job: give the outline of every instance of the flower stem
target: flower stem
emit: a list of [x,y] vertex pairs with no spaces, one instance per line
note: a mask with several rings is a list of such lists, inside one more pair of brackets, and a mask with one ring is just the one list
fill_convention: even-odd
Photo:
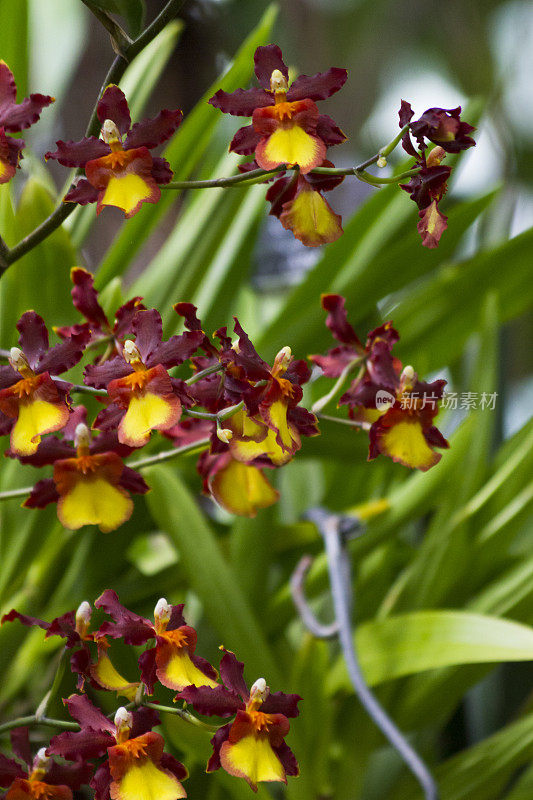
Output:
[[218,726],[209,725],[205,723],[186,710],[178,707],[170,707],[151,702],[143,701],[142,705],[146,707],[162,713],[167,713],[180,716],[185,721],[210,733],[216,732],[218,730]]
[[35,714],[24,716],[25,717],[20,717],[0,725],[0,733],[21,727],[37,725],[41,725],[49,727],[55,727],[67,730],[77,731],[80,730],[80,726],[75,722],[71,722],[62,720],[58,720],[45,717],[39,717]]
[[208,367],[198,372],[189,378],[184,381],[187,385],[192,385],[198,382],[209,375],[219,372],[224,371],[224,365],[219,363],[215,365]]
[[[170,450],[161,452],[157,454],[140,459],[134,462],[128,463],[127,466],[134,469],[140,469],[157,464],[181,455],[195,451],[199,449],[203,449],[209,445],[210,439],[206,437],[184,446]],[[2,499],[0,493],[0,500]]]

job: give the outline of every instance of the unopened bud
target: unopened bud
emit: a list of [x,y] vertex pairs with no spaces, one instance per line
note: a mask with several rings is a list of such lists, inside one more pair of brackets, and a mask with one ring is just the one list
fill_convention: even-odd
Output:
[[271,74],[270,83],[270,91],[273,93],[286,93],[288,89],[288,84],[287,80],[283,74],[279,69],[275,69]]
[[12,347],[10,350],[9,361],[13,369],[17,370],[25,369],[29,368],[29,363],[26,357],[20,348],[16,347]]
[[91,606],[88,601],[83,601],[79,606],[76,612],[75,616],[76,620],[76,625],[79,621],[87,625],[89,624],[92,614],[92,610]]
[[33,768],[36,769],[43,768],[50,759],[50,757],[46,755],[46,747],[41,747],[37,752],[34,759]]
[[129,363],[136,361],[141,361],[141,355],[139,350],[135,343],[131,340],[125,340],[123,347],[123,355],[125,360]]
[[431,150],[426,159],[426,163],[428,167],[438,166],[446,156],[446,152],[441,146],[436,146]]
[[225,444],[229,444],[229,443],[233,437],[233,431],[230,429],[221,428],[217,428],[216,434],[220,441]]
[[112,120],[106,119],[103,124],[101,130],[101,139],[108,144],[115,141],[121,141],[121,136],[117,126]]
[[376,163],[379,168],[383,168],[387,166],[387,161],[386,159],[383,155],[379,157]]
[[406,387],[412,387],[416,377],[416,374],[413,367],[411,365],[407,365],[403,370],[401,374],[400,379],[401,383]]
[[154,610],[154,617],[157,621],[167,623],[170,619],[172,611],[172,607],[165,598],[160,598],[157,603]]
[[79,423],[76,427],[75,431],[74,440],[74,444],[76,449],[81,448],[88,448],[90,443],[90,433],[89,429],[85,423]]
[[250,699],[256,701],[264,702],[268,696],[270,692],[269,687],[268,687],[264,678],[260,678],[255,681],[250,690]]
[[272,374],[276,375],[282,374],[286,371],[290,364],[292,360],[292,352],[290,346],[284,346],[278,353],[275,358],[274,365],[273,364]]
[[124,707],[119,707],[116,712],[114,719],[115,726],[119,731],[130,730],[133,724],[133,718],[131,713]]

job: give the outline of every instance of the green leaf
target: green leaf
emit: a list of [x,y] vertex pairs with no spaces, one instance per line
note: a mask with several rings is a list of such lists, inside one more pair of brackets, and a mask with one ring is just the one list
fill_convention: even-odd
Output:
[[[530,714],[477,744],[460,753],[437,767],[436,774],[440,790],[441,800],[499,800],[502,796],[502,791],[515,771],[530,762],[533,755],[533,715]],[[393,800],[419,800],[423,795],[411,780],[406,780],[393,795]]]
[[[461,611],[422,611],[398,615],[382,620],[363,623],[356,632],[355,641],[363,671],[368,682],[371,686],[400,677],[440,667],[467,664],[533,660],[533,628],[509,620]],[[339,657],[328,677],[328,689],[333,693],[341,689],[349,690],[350,684],[343,659]]]
[[176,547],[190,586],[199,597],[211,624],[228,648],[235,650],[238,657],[243,659],[251,675],[267,674],[274,685],[281,685],[278,668],[270,652],[262,631],[240,587],[238,578],[224,557],[214,534],[187,488],[180,480],[174,467],[158,466],[146,469],[146,478],[152,490],[147,496],[147,502],[154,520],[160,529],[168,534]]

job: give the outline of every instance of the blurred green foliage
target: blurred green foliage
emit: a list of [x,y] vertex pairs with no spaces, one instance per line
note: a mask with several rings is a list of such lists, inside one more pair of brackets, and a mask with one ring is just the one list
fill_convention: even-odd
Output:
[[[331,346],[319,302],[320,292],[343,292],[358,333],[391,317],[400,332],[399,356],[423,374],[443,371],[455,392],[499,392],[496,409],[442,414],[452,447],[431,472],[415,474],[382,458],[367,464],[365,436],[328,423],[276,477],[283,497],[279,505],[251,519],[231,519],[200,499],[200,482],[191,456],[145,473],[152,488],[127,524],[108,536],[87,529],[74,533],[61,529],[52,507],[40,512],[20,509],[14,501],[0,505],[0,606],[48,619],[114,587],[123,603],[148,616],[159,596],[187,604],[205,656],[216,662],[220,642],[244,659],[249,682],[263,674],[274,690],[295,691],[304,697],[301,717],[293,723],[289,740],[299,759],[302,773],[282,791],[290,799],[395,800],[418,797],[416,788],[354,699],[336,646],[315,640],[305,631],[292,604],[288,584],[294,566],[305,551],[316,555],[306,586],[315,611],[330,614],[326,564],[317,531],[300,517],[308,507],[321,505],[346,513],[382,499],[388,510],[370,519],[365,535],[352,542],[357,646],[368,678],[391,713],[437,771],[443,800],[516,800],[531,796],[532,758],[531,670],[495,664],[533,659],[533,558],[531,554],[533,424],[517,422],[509,362],[526,376],[526,313],[532,309],[531,228],[510,239],[494,223],[507,214],[509,183],[472,197],[448,196],[450,224],[437,251],[423,250],[415,229],[416,215],[407,197],[393,186],[377,191],[345,219],[343,238],[318,253],[316,262],[293,287],[261,292],[252,278],[268,250],[262,187],[166,194],[126,223],[110,212],[115,231],[97,271],[97,283],[110,308],[135,293],[160,309],[168,334],[179,326],[170,306],[181,299],[195,302],[208,331],[229,323],[235,312],[267,360],[288,343],[299,358]],[[284,4],[275,34],[276,10],[261,3],[241,2],[221,5],[226,51],[238,50],[228,70],[204,94],[164,151],[178,178],[222,176],[236,171],[237,158],[227,154],[228,124],[205,100],[215,88],[235,89],[251,80],[254,48],[276,39],[292,48],[300,37],[303,72],[350,62],[353,78],[342,100],[346,131],[357,139],[357,126],[371,112],[379,84],[397,56],[431,57],[466,93],[484,98],[489,113],[497,82],[488,31],[482,23],[502,3],[340,2],[315,4],[308,18],[304,1]],[[93,208],[78,209],[70,222],[7,271],[0,284],[0,345],[15,344],[15,321],[33,307],[51,326],[78,321],[70,300],[69,267],[84,263],[85,246],[100,235]],[[0,629],[1,705],[5,719],[34,709],[49,686],[58,644],[13,623]],[[10,246],[37,225],[60,199],[37,170],[0,189],[0,231]],[[188,797],[248,797],[248,786],[222,773],[207,777],[202,773],[209,750],[207,736],[173,717],[163,725],[174,750],[191,768]],[[0,51],[15,72],[20,92],[51,89],[27,84],[32,36],[26,36],[33,0],[0,0]],[[139,119],[180,35],[180,26],[172,22],[152,47],[133,62],[123,82]],[[5,458],[0,466],[1,489],[24,487],[40,474]],[[309,387],[310,402],[324,391],[322,382]],[[261,786],[259,797],[279,796],[279,789]],[[301,245],[290,242],[290,254],[301,255]],[[164,558],[150,556],[150,547],[161,548]],[[63,691],[69,694],[75,684],[65,677]],[[80,19],[88,26],[87,11],[79,4]],[[119,12],[124,3],[99,3]],[[94,98],[85,98],[88,115]]]

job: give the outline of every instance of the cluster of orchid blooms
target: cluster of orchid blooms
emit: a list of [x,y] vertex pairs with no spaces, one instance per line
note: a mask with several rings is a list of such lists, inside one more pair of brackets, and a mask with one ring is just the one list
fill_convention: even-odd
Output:
[[[108,533],[130,518],[134,507],[130,494],[143,494],[150,489],[136,468],[190,451],[200,451],[198,467],[206,493],[230,513],[252,516],[279,498],[265,474],[288,463],[301,447],[301,438],[319,435],[317,416],[332,393],[317,401],[310,412],[302,405],[303,387],[313,375],[306,361],[293,359],[290,348],[283,347],[271,366],[262,359],[236,319],[234,341],[223,327],[208,338],[192,304],[183,302],[173,306],[187,330],[164,341],[159,311],[145,308],[138,296],[119,307],[110,323],[99,302],[92,275],[81,267],[72,269],[74,306],[87,321],[55,330],[62,341],[50,348],[46,323],[33,311],[25,312],[18,322],[19,346],[7,351],[8,364],[0,367],[0,434],[11,436],[7,456],[37,468],[53,465],[53,474],[36,482],[23,506],[38,509],[55,502],[62,526],[73,530],[92,523]],[[347,405],[351,424],[370,433],[369,459],[382,453],[407,466],[427,471],[442,457],[433,449],[449,447],[433,423],[446,382],[421,383],[410,365],[404,368],[391,351],[399,336],[389,322],[370,332],[364,346],[347,320],[343,297],[325,294],[322,300],[328,326],[340,344],[324,355],[309,356],[316,372],[337,380],[337,388],[357,369],[349,390],[340,397],[339,405]],[[124,459],[153,440],[152,432],[160,432],[169,447],[140,461],[125,463]],[[89,428],[86,407],[73,404],[72,394],[90,392],[102,407]],[[58,376],[79,363],[85,352],[92,360],[84,368],[84,384],[72,384]],[[175,377],[168,373],[177,367],[193,370],[189,377]]]
[[[345,69],[333,68],[313,76],[300,76],[289,85],[289,71],[277,45],[257,47],[254,59],[258,87],[228,93],[220,89],[208,102],[226,114],[251,118],[251,124],[238,129],[230,144],[230,151],[246,156],[254,155],[254,160],[239,164],[239,171],[250,176],[250,181],[273,182],[266,194],[273,215],[305,245],[316,246],[335,241],[343,233],[341,217],[333,211],[323,195],[338,186],[348,173],[379,186],[380,180],[361,169],[336,170],[328,157],[328,149],[346,141],[346,136],[329,115],[320,113],[316,103],[326,99],[341,89],[348,77]],[[155,117],[132,125],[127,101],[119,86],[110,85],[104,91],[95,109],[102,128],[100,138],[89,136],[79,141],[57,141],[55,151],[46,152],[45,158],[78,169],[78,175],[64,199],[65,203],[80,204],[97,203],[97,214],[107,205],[121,208],[127,218],[136,214],[144,203],[156,203],[161,195],[160,185],[172,188],[173,173],[165,158],[152,155],[150,151],[170,138],[180,125],[183,117],[181,110],[163,110]],[[404,150],[415,159],[408,184],[400,184],[420,208],[418,228],[425,247],[436,247],[447,223],[437,205],[445,193],[451,168],[440,164],[447,153],[456,153],[476,144],[468,134],[475,129],[460,119],[460,109],[430,108],[414,123],[412,107],[403,100],[399,114],[401,135],[369,163],[386,166],[386,156],[401,138]],[[5,135],[27,128],[38,119],[42,109],[54,101],[53,97],[35,94],[17,105],[15,81],[5,62],[0,62],[0,184],[13,178],[22,155],[23,141]],[[428,152],[428,141],[437,145]]]
[[[7,788],[6,800],[72,800],[72,791],[89,784],[96,800],[176,800],[187,796],[181,782],[189,775],[184,765],[164,749],[164,737],[152,729],[160,724],[159,712],[180,713],[184,719],[216,732],[211,740],[213,751],[205,771],[211,772],[222,768],[232,775],[244,778],[255,792],[259,781],[286,781],[288,776],[298,775],[298,762],[285,740],[289,730],[289,718],[298,716],[299,695],[270,691],[264,678],[258,678],[249,689],[243,677],[244,666],[233,653],[224,649],[218,672],[208,661],[195,654],[197,635],[195,629],[184,622],[183,605],[171,605],[162,597],[155,606],[153,622],[123,607],[114,591],[106,590],[94,604],[111,618],[91,631],[92,608],[88,602],[48,623],[12,610],[2,618],[2,623],[17,619],[24,625],[44,628],[46,637],[59,636],[65,640],[65,655],[70,654],[70,669],[77,677],[77,692],[63,701],[76,724],[47,720],[47,724],[70,729],[55,736],[32,757],[27,727],[12,727],[11,736],[14,759],[0,753],[0,786]],[[139,680],[129,681],[118,672],[109,656],[110,640],[121,640],[128,646],[151,645],[138,658]],[[94,690],[114,692],[130,701],[108,717],[90,699],[87,692],[94,696]],[[174,692],[175,708],[147,701],[159,685]],[[199,715],[231,720],[212,728],[194,716],[184,705],[192,707]],[[41,720],[35,715],[35,725]]]

